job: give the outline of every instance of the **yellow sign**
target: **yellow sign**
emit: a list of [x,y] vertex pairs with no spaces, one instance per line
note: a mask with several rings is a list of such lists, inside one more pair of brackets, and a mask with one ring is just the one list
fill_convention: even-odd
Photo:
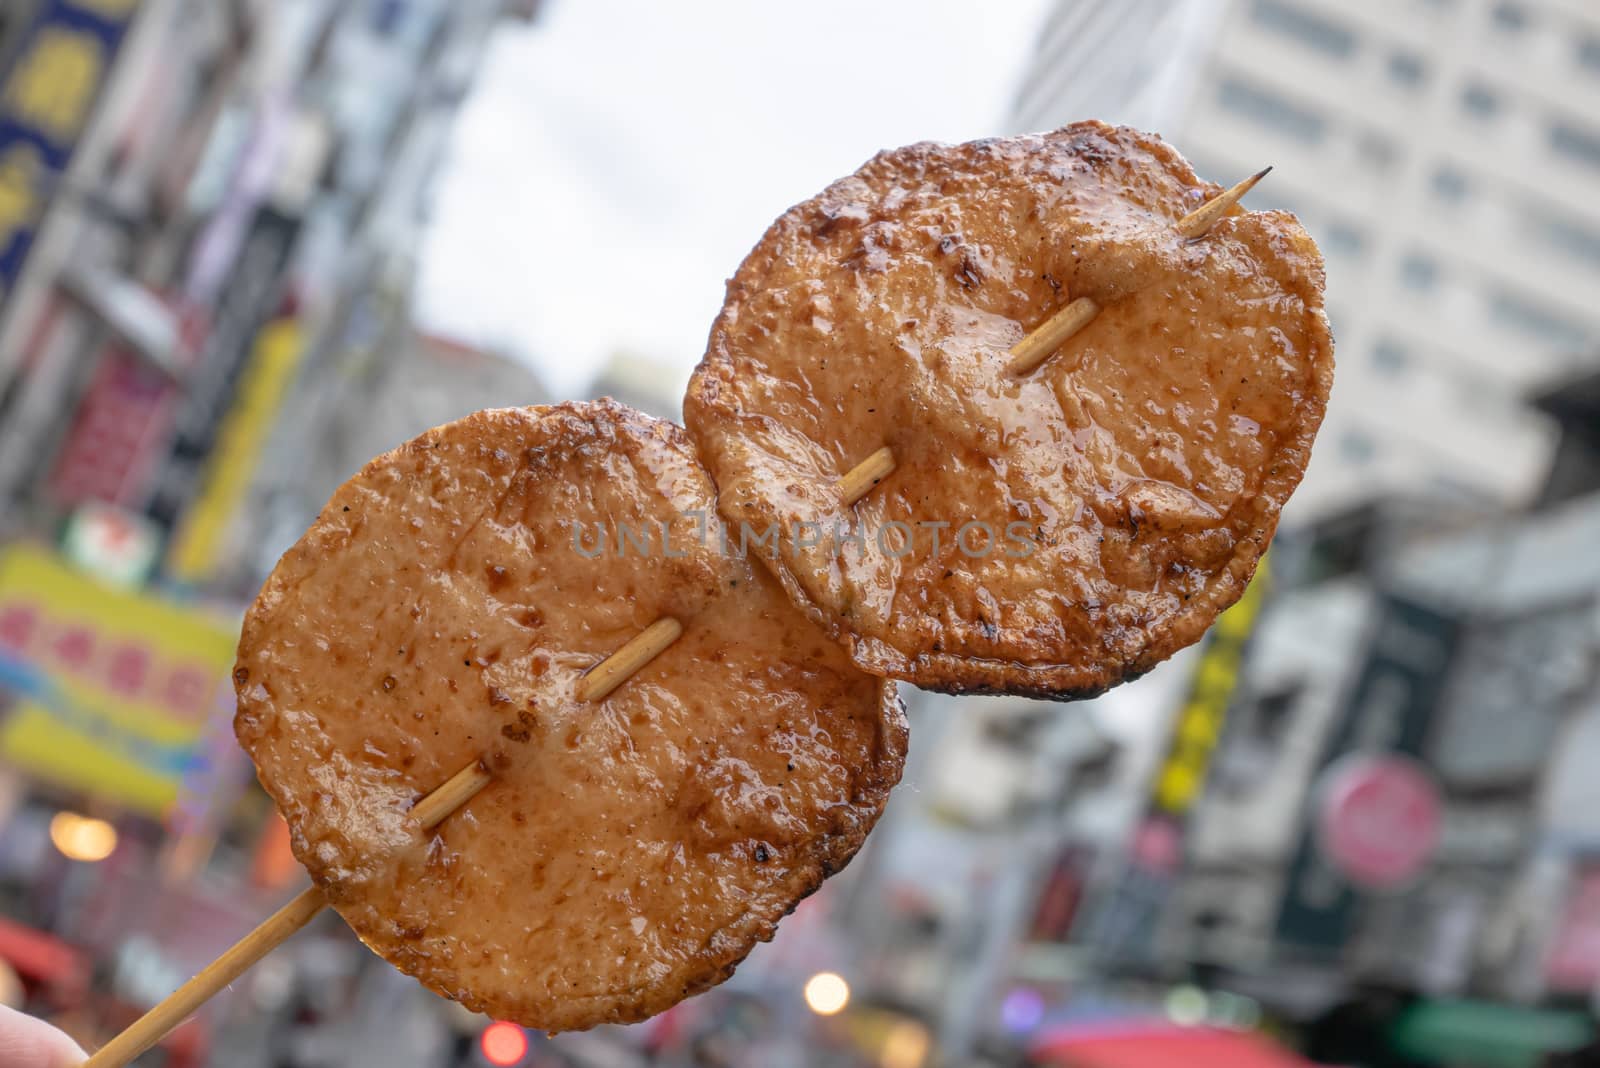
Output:
[[164,600],[105,587],[70,569],[51,553],[30,546],[13,546],[0,555],[0,759],[61,783],[159,817],[175,799],[182,778],[198,758],[195,747],[208,716],[232,698],[229,677],[234,658],[235,634],[204,616]]
[[1239,600],[1219,616],[1202,651],[1189,696],[1177,714],[1170,750],[1155,780],[1154,799],[1157,809],[1177,816],[1187,811],[1200,793],[1236,687],[1246,642],[1254,627],[1268,580],[1267,561],[1263,558],[1254,577]]
[[0,250],[8,247],[19,233],[33,230],[39,212],[38,187],[44,171],[44,165],[37,148],[25,142],[20,142],[5,150],[0,156]]
[[22,58],[5,86],[4,101],[6,109],[14,119],[39,131],[53,141],[63,145],[73,143],[85,122],[90,105],[100,84],[104,61],[101,41],[95,34],[62,27],[47,27],[40,32],[31,49]]
[[176,535],[169,559],[169,570],[173,577],[184,582],[202,582],[215,568],[223,551],[228,526],[246,495],[261,452],[300,361],[303,345],[298,320],[287,318],[273,321],[262,329],[240,383],[235,404],[225,416],[200,493]]

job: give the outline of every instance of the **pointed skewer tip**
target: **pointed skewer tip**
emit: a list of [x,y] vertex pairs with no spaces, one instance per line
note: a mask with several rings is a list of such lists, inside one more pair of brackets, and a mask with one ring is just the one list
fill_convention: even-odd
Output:
[[1221,193],[1186,215],[1175,224],[1175,228],[1183,237],[1193,240],[1202,236],[1220,219],[1228,212],[1263,178],[1272,170],[1270,165]]

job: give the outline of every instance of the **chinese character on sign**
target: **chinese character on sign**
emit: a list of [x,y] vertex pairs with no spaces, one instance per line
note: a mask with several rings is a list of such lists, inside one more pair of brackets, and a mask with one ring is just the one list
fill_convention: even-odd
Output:
[[168,676],[161,692],[162,703],[189,721],[198,722],[204,719],[210,700],[215,688],[214,677],[203,665],[183,664],[174,668]]
[[55,636],[52,644],[51,655],[55,664],[71,672],[80,673],[86,671],[96,655],[96,632],[84,624],[62,627]]
[[19,654],[26,652],[36,633],[39,623],[39,613],[35,605],[24,603],[0,605],[0,648],[10,653]]
[[117,647],[110,657],[106,670],[106,681],[112,692],[125,699],[138,699],[151,673],[151,654],[145,647],[129,643]]
[[90,103],[98,87],[103,65],[101,42],[92,34],[70,29],[51,27],[40,32],[29,51],[23,55],[5,88],[3,107],[17,120],[35,127],[57,144],[66,145],[72,142],[83,126]]
[[33,229],[38,214],[38,188],[44,167],[37,148],[25,143],[18,143],[0,155],[0,253],[9,248],[17,234]]

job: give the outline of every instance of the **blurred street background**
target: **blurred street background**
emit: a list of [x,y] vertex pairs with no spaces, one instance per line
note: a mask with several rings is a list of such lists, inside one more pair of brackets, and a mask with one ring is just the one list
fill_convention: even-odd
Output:
[[0,0],[0,1000],[49,1018],[93,1046],[160,999],[304,884],[285,832],[232,740],[229,675],[242,608],[334,488],[372,455],[472,409],[607,394],[671,418],[730,274],[773,217],[885,146],[1039,130],[1090,116],[1158,131],[1221,184],[1274,165],[1247,205],[1294,210],[1326,252],[1339,380],[1311,469],[1258,580],[1204,642],[1136,683],[1078,706],[907,693],[914,738],[906,779],[862,856],[798,910],[728,983],[646,1024],[547,1039],[443,1003],[369,954],[331,914],[295,937],[139,1063],[150,1068],[449,1068],[469,1065],[940,1068],[1340,1065],[1531,1068],[1595,1042],[1600,943],[1600,7],[1590,0],[1069,0],[651,4],[595,0]]

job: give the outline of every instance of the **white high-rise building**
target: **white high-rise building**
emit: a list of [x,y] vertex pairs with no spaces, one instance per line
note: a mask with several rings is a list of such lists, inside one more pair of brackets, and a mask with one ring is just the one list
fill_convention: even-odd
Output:
[[1304,516],[1393,488],[1459,492],[1509,504],[1521,502],[1543,470],[1553,432],[1519,402],[1524,391],[1600,350],[1600,3],[1580,0],[1059,0],[1046,22],[1012,119],[1017,129],[1045,129],[1088,116],[1154,128],[1174,142],[1204,176],[1227,185],[1271,163],[1277,169],[1249,197],[1248,206],[1292,209],[1327,255],[1329,311],[1338,343],[1335,395],[1307,482],[1293,506]]

